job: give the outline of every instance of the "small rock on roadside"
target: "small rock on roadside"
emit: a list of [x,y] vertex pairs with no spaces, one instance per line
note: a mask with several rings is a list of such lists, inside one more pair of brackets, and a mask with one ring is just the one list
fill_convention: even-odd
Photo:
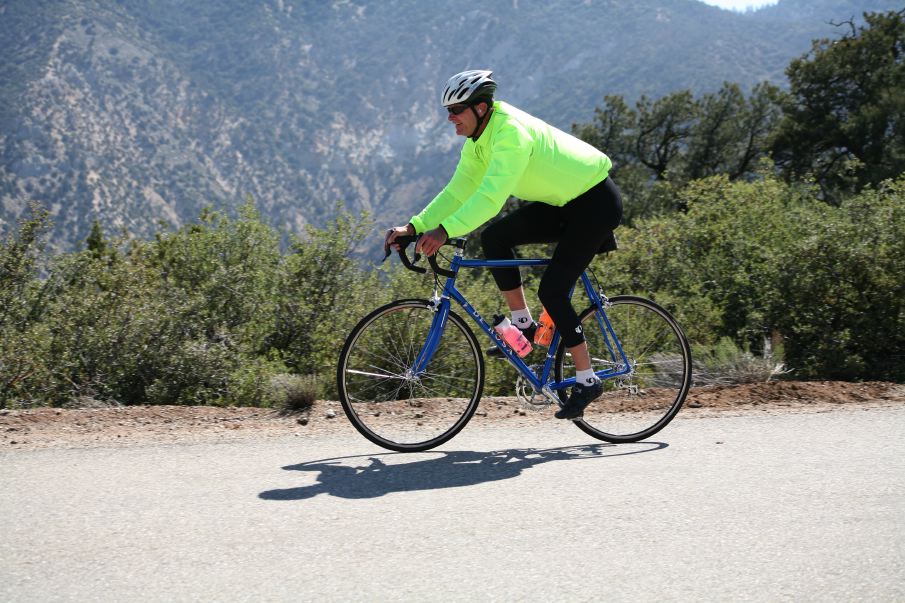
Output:
[[325,413],[325,417],[329,419],[335,418],[336,416],[336,412],[332,409],[328,409]]

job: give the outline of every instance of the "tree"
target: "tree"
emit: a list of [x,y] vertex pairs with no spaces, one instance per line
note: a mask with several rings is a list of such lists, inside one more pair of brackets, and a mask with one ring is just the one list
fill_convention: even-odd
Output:
[[95,257],[100,257],[107,253],[109,247],[109,243],[105,237],[103,230],[98,220],[94,220],[89,234],[85,241],[86,249]]
[[631,110],[621,96],[606,96],[603,107],[596,108],[594,122],[573,125],[573,133],[609,155],[614,161],[613,176],[632,203],[627,206],[625,219],[630,225],[635,219],[683,206],[675,192],[692,180],[724,174],[732,180],[754,177],[760,159],[768,155],[770,138],[780,117],[780,90],[772,84],[761,83],[746,97],[738,85],[726,82],[717,92],[704,94],[695,100],[690,91],[676,92],[655,101],[643,96]]
[[725,173],[731,181],[751,175],[759,157],[765,156],[768,145],[768,139],[779,117],[778,88],[768,83],[762,83],[755,87],[749,98],[745,97],[738,85],[726,82],[717,93],[703,95],[696,103],[696,120],[692,127],[683,160],[684,165],[679,176],[683,182]]
[[282,355],[288,367],[301,374],[330,374],[329,370],[346,336],[354,325],[382,296],[374,273],[368,274],[355,262],[354,253],[371,230],[372,221],[368,215],[356,216],[345,211],[337,211],[337,217],[323,229],[308,226],[305,238],[294,238],[291,253],[280,266],[279,300],[274,312],[274,328],[267,340],[268,346]]
[[0,242],[0,408],[5,408],[11,401],[20,399],[25,384],[42,370],[42,355],[36,350],[41,346],[29,329],[41,316],[45,303],[45,288],[37,281],[38,263],[43,250],[46,234],[52,226],[48,211],[33,202],[30,216],[20,219],[16,233],[8,236],[5,241]]
[[695,107],[692,95],[689,91],[681,91],[653,101],[643,95],[636,105],[638,118],[635,140],[635,156],[640,163],[650,169],[656,179],[661,180],[666,179],[667,172],[683,151],[690,133],[695,115]]
[[839,25],[849,25],[851,31],[838,40],[821,39],[814,42],[810,53],[792,62],[787,71],[790,83],[790,92],[783,105],[784,116],[778,128],[773,146],[774,156],[789,180],[812,176],[820,186],[826,199],[837,202],[846,194],[897,176],[905,170],[905,9],[896,12],[865,14],[866,26],[856,28],[850,21]]
[[572,124],[573,133],[578,137],[613,157],[623,161],[634,156],[634,145],[633,138],[637,123],[637,114],[627,104],[622,96],[610,95],[604,97],[604,105],[594,109],[595,117],[591,123],[581,124]]
[[781,108],[780,101],[782,94],[779,88],[767,81],[755,86],[742,111],[737,117],[740,136],[736,139],[736,151],[733,164],[729,166],[729,176],[732,181],[749,176],[756,170],[759,159],[769,156],[770,139],[781,117]]
[[44,247],[46,235],[52,227],[49,212],[38,204],[34,202],[31,206],[31,217],[20,220],[17,233],[7,237],[6,241],[0,244],[0,329],[8,326],[21,329],[23,321],[34,311],[31,304],[34,300],[29,290],[33,288],[33,281],[38,267],[37,263]]

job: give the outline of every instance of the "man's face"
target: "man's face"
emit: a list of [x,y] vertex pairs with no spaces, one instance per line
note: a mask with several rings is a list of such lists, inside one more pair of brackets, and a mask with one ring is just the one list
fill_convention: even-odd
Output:
[[[452,122],[455,126],[457,135],[467,137],[473,134],[477,125],[477,120],[473,111],[469,109],[467,105],[462,104],[458,104],[448,107],[448,121]],[[486,103],[480,103],[474,107],[480,116],[487,108]]]

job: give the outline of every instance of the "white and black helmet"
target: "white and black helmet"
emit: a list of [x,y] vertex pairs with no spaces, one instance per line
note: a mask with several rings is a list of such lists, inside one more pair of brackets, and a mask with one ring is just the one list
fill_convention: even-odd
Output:
[[455,104],[468,103],[472,100],[478,98],[491,98],[496,90],[496,83],[492,78],[492,71],[484,70],[468,70],[455,75],[448,80],[442,95],[442,104],[445,108]]

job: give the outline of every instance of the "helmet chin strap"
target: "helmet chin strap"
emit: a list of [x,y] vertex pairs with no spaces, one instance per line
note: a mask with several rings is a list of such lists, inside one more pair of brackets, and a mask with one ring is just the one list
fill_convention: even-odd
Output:
[[484,123],[489,117],[492,111],[493,107],[488,105],[488,110],[482,115],[484,116],[479,116],[473,105],[469,107],[475,117],[476,121],[476,125],[472,134],[469,138],[470,138],[476,143],[480,135],[478,133],[481,129]]

